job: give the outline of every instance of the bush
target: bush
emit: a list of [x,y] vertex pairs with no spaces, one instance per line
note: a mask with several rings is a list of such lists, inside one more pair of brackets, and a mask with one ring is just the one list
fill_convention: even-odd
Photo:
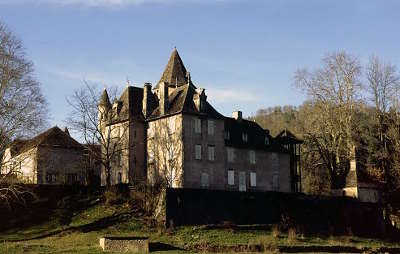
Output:
[[280,234],[279,227],[276,225],[274,225],[271,230],[271,234],[274,238],[278,238]]
[[65,197],[59,201],[58,200],[56,208],[54,211],[53,218],[58,224],[63,225],[68,225],[71,223],[74,210],[78,210],[79,206],[78,202],[72,197],[70,196],[66,196],[68,197]]
[[106,202],[107,205],[116,205],[121,204],[129,200],[129,193],[130,191],[128,185],[123,184],[119,184],[117,185],[111,186],[111,187],[107,189],[104,193],[104,195]]

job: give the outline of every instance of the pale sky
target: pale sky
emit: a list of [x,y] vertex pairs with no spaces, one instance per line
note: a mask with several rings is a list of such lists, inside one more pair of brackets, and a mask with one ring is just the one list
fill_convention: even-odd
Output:
[[248,0],[4,0],[0,0],[0,18],[23,42],[28,56],[35,64],[36,76],[49,103],[51,116],[51,125],[63,126],[69,109],[65,98],[82,85],[84,80],[96,83],[102,87],[115,85],[125,87],[127,78],[132,85],[142,86],[144,82],[157,83],[175,45],[176,46],[197,87],[204,87],[209,101],[223,114],[230,115],[233,110],[242,110],[245,117],[255,113],[257,109],[277,105],[300,105],[306,98],[293,87],[293,74],[298,67],[317,67],[322,57],[328,52],[344,50],[365,62],[373,53],[400,67],[400,53],[399,49],[400,1],[338,0],[286,0],[276,1]]

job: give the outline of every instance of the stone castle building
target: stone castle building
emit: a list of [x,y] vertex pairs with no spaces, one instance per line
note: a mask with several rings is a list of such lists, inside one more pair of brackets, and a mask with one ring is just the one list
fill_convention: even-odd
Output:
[[[257,123],[244,119],[240,111],[233,112],[232,117],[222,116],[207,100],[205,89],[196,87],[175,48],[158,83],[153,87],[148,83],[144,84],[143,88],[128,86],[119,99],[111,103],[106,90],[104,91],[99,104],[99,124],[108,136],[119,141],[120,152],[112,155],[110,180],[111,184],[147,181],[153,184],[161,182],[175,188],[202,188],[245,191],[249,190],[262,191],[272,190],[285,192],[298,191],[298,169],[292,166],[298,164],[292,160],[298,156],[291,154],[288,145],[279,142],[283,137],[273,138],[268,131],[260,127]],[[106,171],[102,170],[102,185],[106,184]],[[296,139],[297,144],[302,143]]]

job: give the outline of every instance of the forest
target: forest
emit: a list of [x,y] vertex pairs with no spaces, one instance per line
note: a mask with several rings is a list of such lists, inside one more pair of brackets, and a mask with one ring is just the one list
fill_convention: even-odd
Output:
[[311,70],[304,68],[299,69],[294,73],[293,86],[305,94],[308,98],[300,105],[292,105],[278,106],[259,109],[250,119],[256,121],[264,128],[269,129],[272,135],[276,135],[283,129],[288,129],[304,142],[301,147],[302,181],[303,191],[312,194],[328,194],[333,189],[343,187],[345,177],[349,171],[350,159],[356,158],[358,171],[364,178],[376,184],[381,188],[386,199],[393,197],[399,192],[400,170],[400,74],[395,65],[376,56],[372,56],[367,63],[362,64],[359,59],[344,51],[338,51],[326,55],[321,61],[319,67]]

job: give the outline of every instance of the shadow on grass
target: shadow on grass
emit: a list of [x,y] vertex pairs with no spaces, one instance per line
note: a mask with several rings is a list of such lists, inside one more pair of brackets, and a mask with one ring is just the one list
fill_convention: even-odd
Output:
[[169,244],[158,242],[152,242],[150,243],[149,244],[149,250],[150,252],[161,251],[166,251],[181,250],[185,250],[183,249]]
[[87,233],[88,232],[100,230],[108,227],[117,223],[122,222],[127,219],[132,215],[132,212],[125,212],[111,215],[97,220],[93,222],[87,224],[76,226],[72,226],[61,229],[54,230],[49,232],[38,235],[32,237],[28,237],[21,239],[4,239],[4,241],[13,242],[19,242],[23,241],[41,239],[57,235],[62,235],[77,232]]

